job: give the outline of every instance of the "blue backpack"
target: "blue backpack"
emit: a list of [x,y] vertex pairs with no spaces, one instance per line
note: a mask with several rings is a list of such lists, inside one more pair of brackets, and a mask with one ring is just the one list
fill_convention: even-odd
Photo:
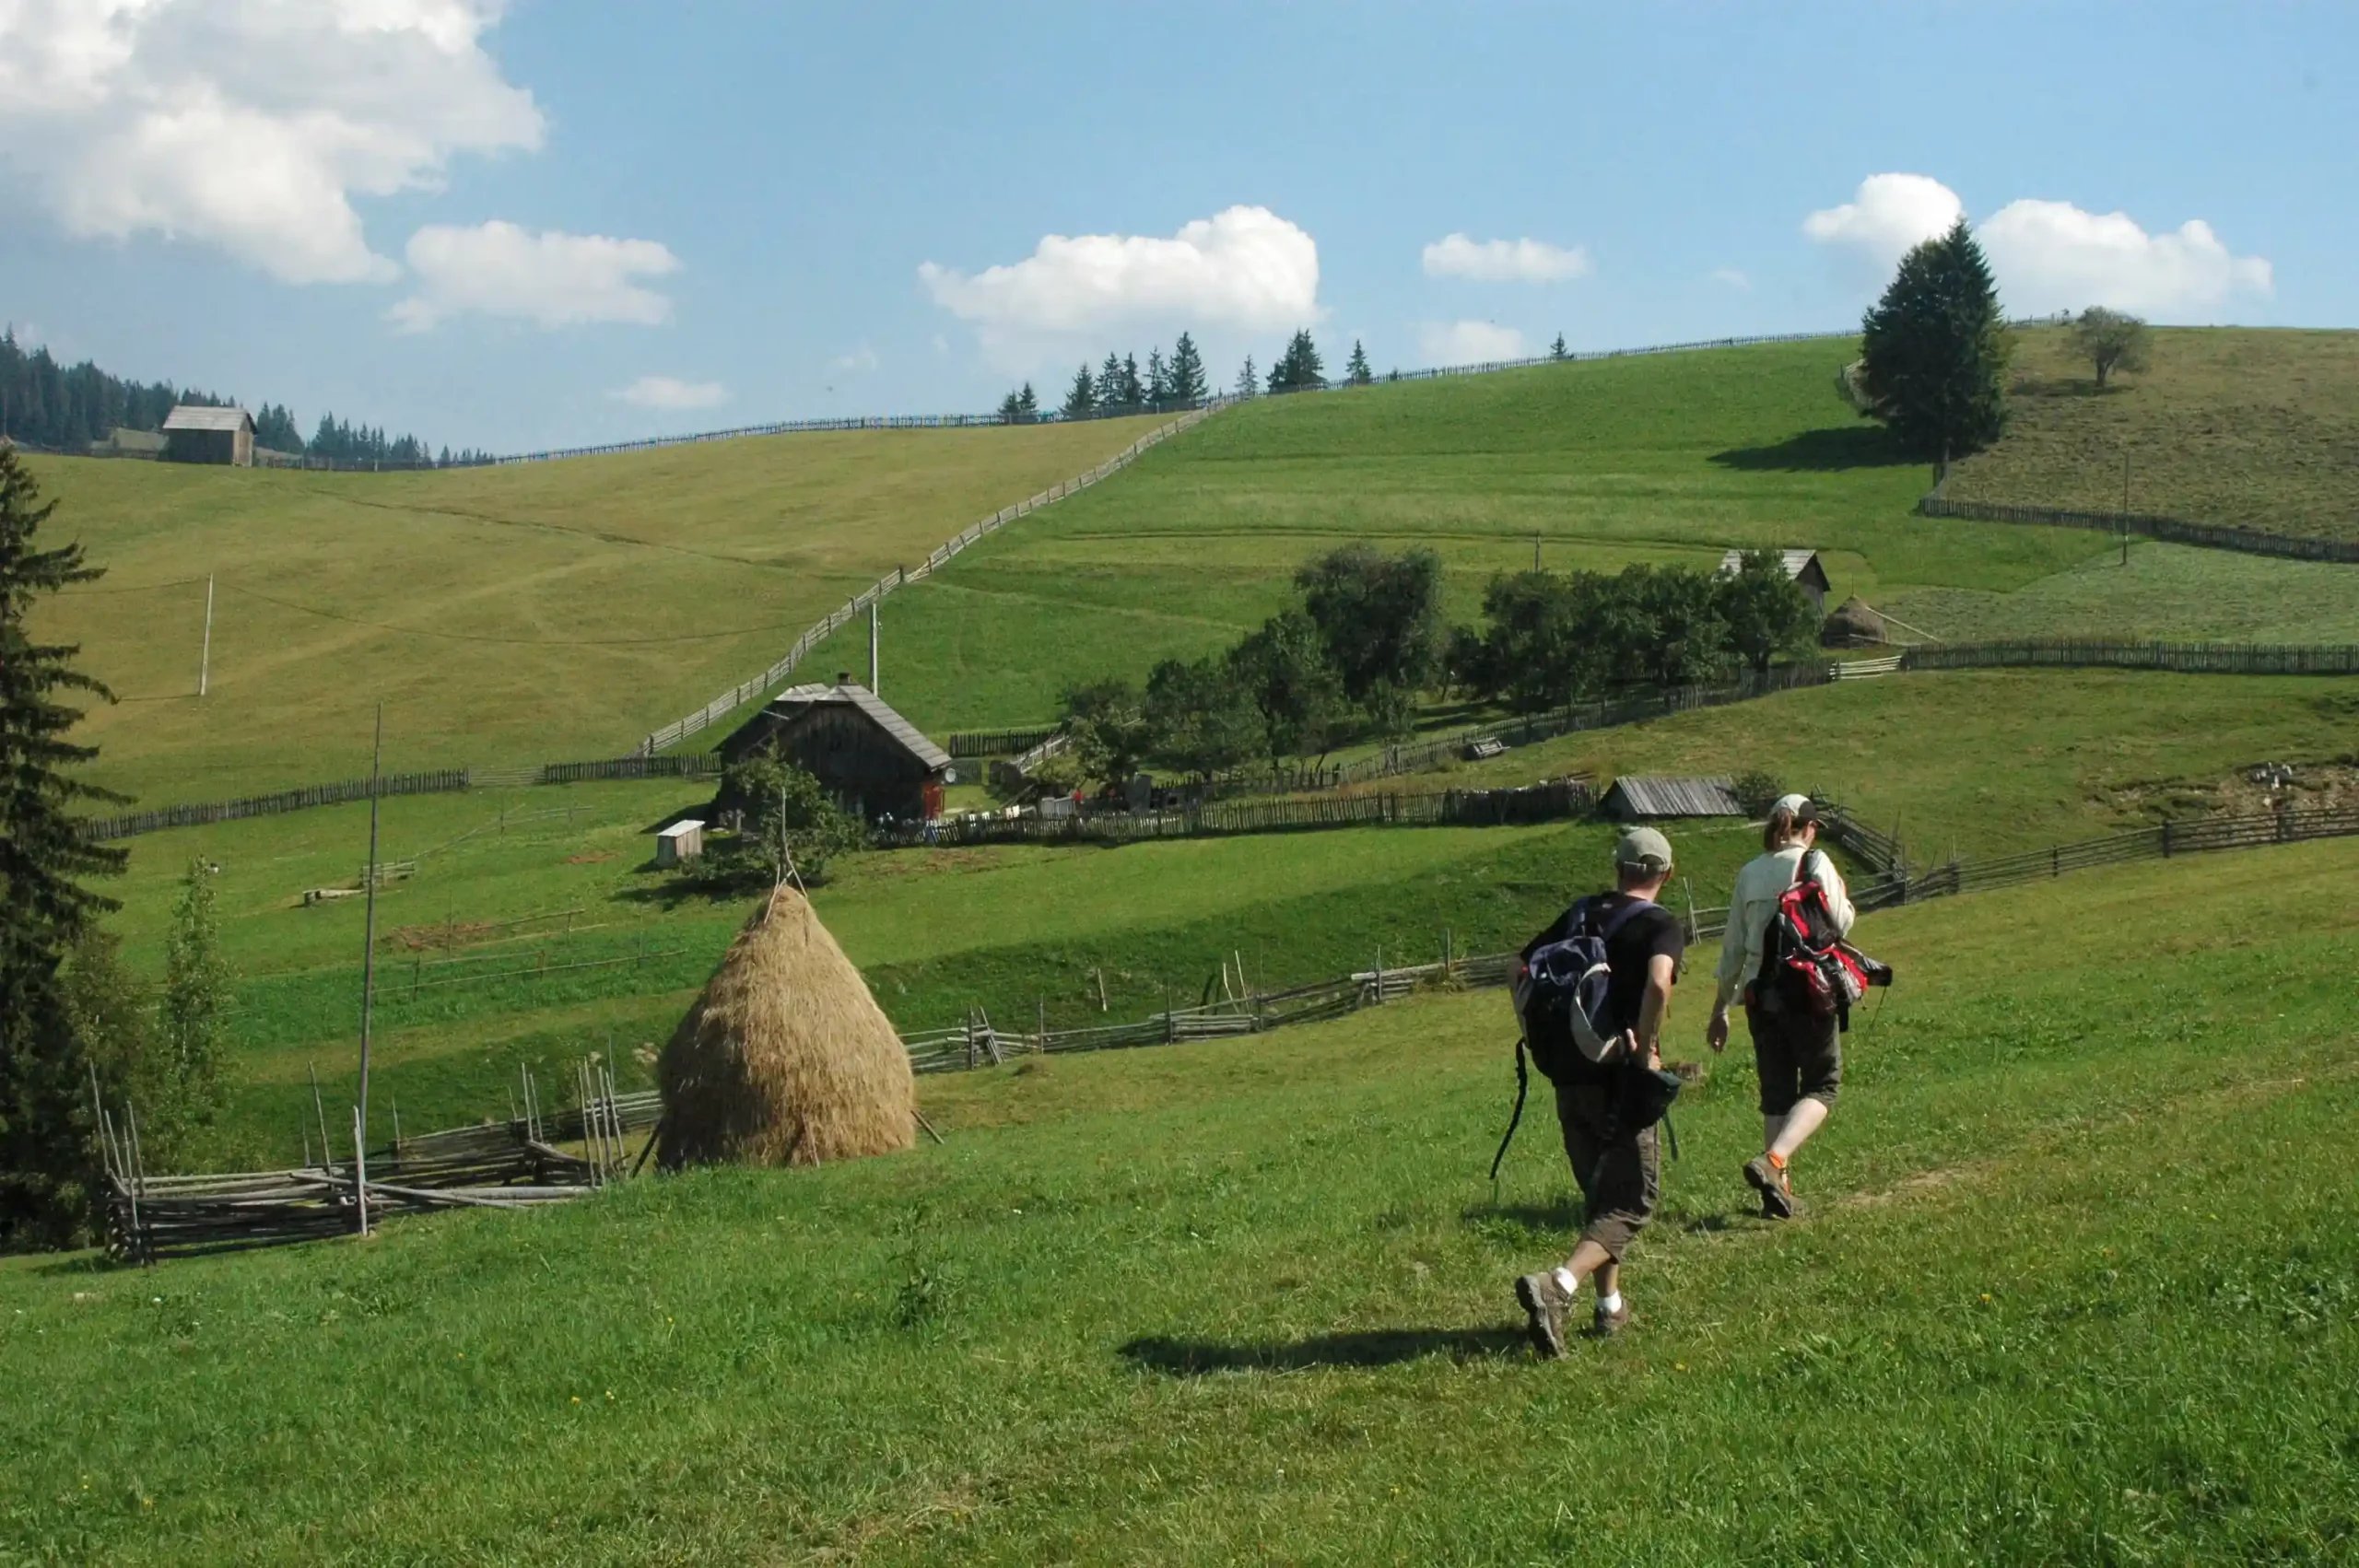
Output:
[[1572,934],[1536,948],[1516,966],[1510,984],[1511,996],[1532,1061],[1551,1082],[1562,1082],[1577,1071],[1576,1062],[1595,1066],[1616,1061],[1624,1048],[1624,1031],[1612,1026],[1607,1012],[1611,980],[1607,944],[1634,916],[1657,907],[1648,900],[1631,900],[1602,922],[1597,918],[1598,897],[1582,898],[1573,908]]

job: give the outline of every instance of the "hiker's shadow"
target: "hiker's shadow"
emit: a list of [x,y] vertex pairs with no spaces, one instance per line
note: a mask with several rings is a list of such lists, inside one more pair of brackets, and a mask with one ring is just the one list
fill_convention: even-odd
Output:
[[1322,1335],[1288,1342],[1227,1344],[1156,1336],[1135,1339],[1121,1347],[1120,1354],[1141,1369],[1182,1377],[1237,1371],[1288,1372],[1319,1368],[1374,1368],[1440,1356],[1460,1363],[1500,1359],[1518,1352],[1527,1341],[1521,1328],[1502,1327],[1487,1328],[1414,1328],[1369,1330]]

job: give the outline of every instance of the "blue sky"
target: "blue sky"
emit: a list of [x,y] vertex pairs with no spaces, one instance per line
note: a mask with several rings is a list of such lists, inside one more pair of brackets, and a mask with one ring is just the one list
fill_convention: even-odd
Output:
[[2108,301],[2167,321],[2359,325],[2352,174],[2359,13],[2349,6],[791,6],[537,0],[19,0],[0,6],[0,315],[63,356],[291,404],[306,427],[325,409],[445,443],[519,450],[811,415],[982,410],[1026,376],[1054,400],[1077,359],[1197,334],[1221,382],[1309,324],[1334,367],[1359,338],[1379,369],[1543,349],[1558,331],[1577,348],[1842,326],[1854,321],[1909,239],[1961,211],[1982,229],[2010,305],[2026,312]]

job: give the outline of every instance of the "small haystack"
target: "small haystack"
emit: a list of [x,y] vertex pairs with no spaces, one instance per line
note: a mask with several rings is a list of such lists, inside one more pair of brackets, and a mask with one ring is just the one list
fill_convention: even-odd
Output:
[[1848,598],[1825,619],[1821,631],[1821,646],[1831,648],[1859,648],[1884,645],[1889,638],[1884,617],[1872,606],[1855,595]]
[[719,969],[672,1038],[661,1059],[657,1074],[664,1103],[661,1158],[665,1168],[722,1160],[774,1166],[818,1164],[907,1149],[914,1142],[916,1104],[908,1052],[858,972],[798,892],[782,885],[733,943]]

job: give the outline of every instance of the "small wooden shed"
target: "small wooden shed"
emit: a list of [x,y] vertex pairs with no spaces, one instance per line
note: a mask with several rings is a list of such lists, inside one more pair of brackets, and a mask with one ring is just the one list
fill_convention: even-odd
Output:
[[1732,781],[1726,777],[1674,778],[1653,776],[1630,776],[1617,778],[1600,802],[1600,813],[1614,820],[1627,822],[1682,817],[1742,816],[1745,814],[1733,791]]
[[703,822],[697,819],[685,819],[667,825],[657,832],[656,863],[660,868],[670,869],[700,857],[703,850],[702,837]]
[[830,794],[864,817],[928,822],[942,816],[944,786],[956,778],[952,758],[866,687],[842,682],[835,685],[804,685],[786,689],[722,743],[719,753],[726,765],[765,751],[811,773]]
[[[1778,552],[1787,575],[1801,585],[1812,600],[1814,609],[1823,615],[1825,610],[1825,600],[1832,588],[1817,550],[1807,549],[1785,549]],[[1719,575],[1733,576],[1740,570],[1744,551],[1731,549],[1724,554],[1719,568]]]
[[252,465],[255,425],[250,415],[241,408],[180,404],[172,409],[162,425],[165,461],[241,466]]

